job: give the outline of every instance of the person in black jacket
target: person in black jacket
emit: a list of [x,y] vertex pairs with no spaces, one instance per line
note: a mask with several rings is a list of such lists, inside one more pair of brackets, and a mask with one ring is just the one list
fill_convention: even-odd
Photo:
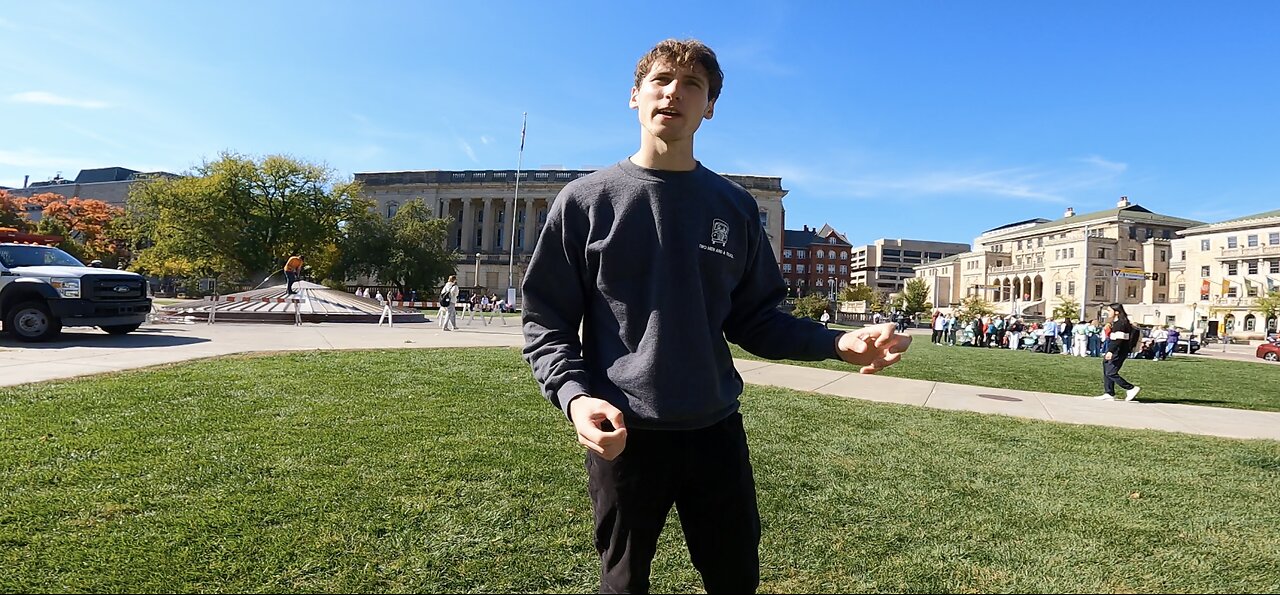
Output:
[[639,115],[640,151],[616,164],[568,183],[553,202],[524,279],[524,354],[549,401],[562,410],[588,451],[586,463],[603,592],[647,592],[659,537],[673,505],[678,511],[692,563],[701,574],[706,592],[752,593],[759,587],[761,522],[739,399],[743,385],[726,340],[768,359],[843,360],[862,373],[875,373],[898,361],[911,343],[889,323],[848,332],[826,329],[815,321],[798,318],[777,309],[788,293],[754,199],[746,190],[701,165],[693,156],[694,134],[703,120],[710,120],[724,79],[714,53],[700,42],[667,40],[659,44],[637,64],[630,105]]
[[1111,331],[1109,345],[1103,359],[1103,381],[1104,393],[1094,399],[1110,401],[1115,400],[1114,386],[1118,385],[1126,390],[1125,401],[1132,401],[1141,389],[1119,375],[1120,368],[1141,339],[1141,332],[1131,324],[1121,303],[1113,303],[1108,306],[1111,316]]

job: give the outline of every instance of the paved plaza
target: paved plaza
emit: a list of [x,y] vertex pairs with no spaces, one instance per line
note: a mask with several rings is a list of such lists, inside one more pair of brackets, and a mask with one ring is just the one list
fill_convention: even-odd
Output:
[[[459,331],[446,332],[431,323],[397,324],[393,327],[359,323],[327,323],[302,325],[230,323],[148,324],[129,336],[111,336],[94,329],[70,328],[59,341],[43,344],[24,344],[7,337],[0,339],[0,386],[5,386],[132,369],[237,353],[307,350],[410,348],[518,347],[524,343],[516,317],[483,325],[478,317],[471,323],[461,319]],[[1228,437],[1280,440],[1280,413],[1173,404],[1133,402],[1100,402],[1086,397],[883,377],[750,360],[735,360],[745,382],[866,400],[1003,415],[1059,422],[1157,430]]]

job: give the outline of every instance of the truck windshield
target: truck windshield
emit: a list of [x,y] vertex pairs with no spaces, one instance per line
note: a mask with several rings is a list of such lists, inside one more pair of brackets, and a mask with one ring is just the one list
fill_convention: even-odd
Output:
[[73,257],[60,249],[45,246],[29,245],[2,245],[0,249],[0,261],[5,267],[10,268],[32,266],[69,266],[80,267],[85,266]]

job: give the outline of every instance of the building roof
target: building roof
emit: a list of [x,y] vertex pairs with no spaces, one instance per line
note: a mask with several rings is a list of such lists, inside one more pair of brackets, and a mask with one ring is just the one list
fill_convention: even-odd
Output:
[[819,238],[825,238],[833,234],[835,235],[837,239],[845,244],[852,246],[852,245],[844,235],[837,231],[828,224],[824,224],[823,228],[822,228],[816,232]]
[[83,169],[80,171],[75,179],[75,183],[80,184],[118,181],[125,181],[131,179],[132,176],[140,172],[131,169],[120,167],[105,167],[107,168]]
[[817,236],[813,230],[784,230],[783,246],[794,248],[806,248],[813,244],[822,242],[821,238]]
[[1280,210],[1273,210],[1219,222],[1201,225],[1183,230],[1179,233],[1185,235],[1209,232],[1229,228],[1238,228],[1247,227],[1254,222],[1261,224],[1272,224],[1270,220],[1275,219],[1280,220]]
[[1032,225],[1036,225],[1049,222],[1049,220],[1041,218],[1035,218],[1016,222],[1010,223],[984,231],[983,235],[1015,227],[1028,227]]
[[1128,220],[1139,223],[1189,227],[1202,225],[1202,222],[1158,214],[1138,205],[1124,206],[1083,214],[1060,218],[1056,220],[1039,223],[1025,228],[1011,229],[1008,233],[1022,232],[1039,233],[1062,228],[1079,226],[1086,222],[1099,221]]

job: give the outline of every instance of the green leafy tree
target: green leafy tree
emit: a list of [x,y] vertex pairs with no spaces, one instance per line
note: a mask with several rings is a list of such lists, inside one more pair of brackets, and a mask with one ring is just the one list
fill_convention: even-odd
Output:
[[928,284],[923,278],[913,278],[907,281],[902,297],[902,307],[908,315],[912,315],[929,310],[931,305],[928,302]]
[[430,209],[420,200],[412,200],[403,205],[389,221],[370,211],[347,226],[345,237],[338,247],[339,256],[335,265],[335,276],[348,277],[369,276],[381,283],[395,286],[401,290],[416,289],[420,292],[440,285],[443,279],[454,272],[459,253],[444,248],[451,218],[434,218]]
[[868,286],[864,284],[846,286],[841,292],[839,298],[842,301],[866,301],[870,303],[873,299],[874,291]]
[[1264,321],[1268,320],[1272,318],[1280,317],[1280,289],[1273,290],[1269,293],[1256,298],[1254,309],[1261,313]]
[[888,294],[882,291],[873,290],[869,305],[870,311],[877,313],[886,314],[891,311],[890,305],[890,300]]
[[1065,319],[1071,321],[1078,321],[1080,316],[1079,307],[1078,303],[1071,301],[1061,303],[1055,307],[1052,313],[1052,317],[1056,320]]
[[793,311],[793,315],[797,317],[818,319],[823,311],[827,309],[830,304],[826,297],[820,294],[812,294],[796,299]]
[[994,308],[990,302],[980,295],[970,295],[962,299],[956,314],[959,319],[967,321],[986,316],[990,316],[994,314]]
[[366,213],[372,203],[359,197],[359,183],[338,181],[331,169],[284,156],[269,156],[258,160],[232,153],[223,153],[217,160],[197,166],[187,177],[172,179],[159,178],[135,185],[128,199],[129,239],[136,251],[135,268],[155,274],[182,276],[195,275],[245,279],[279,271],[288,255],[314,256],[341,239],[343,225]]

